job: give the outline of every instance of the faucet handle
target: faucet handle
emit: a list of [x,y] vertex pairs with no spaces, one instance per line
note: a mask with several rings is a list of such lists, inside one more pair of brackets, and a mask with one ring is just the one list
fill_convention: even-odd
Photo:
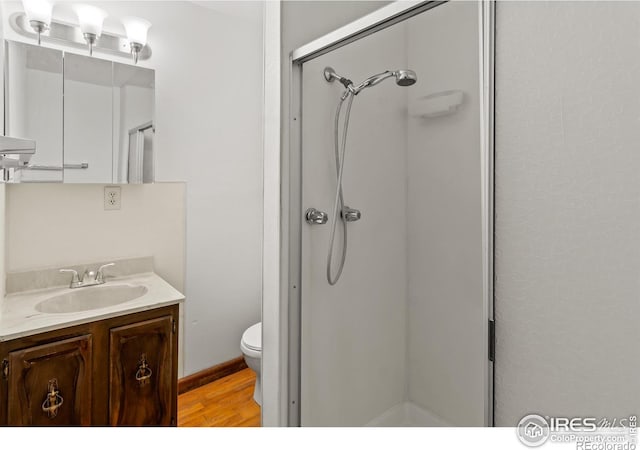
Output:
[[59,273],[71,273],[72,275],[71,284],[70,282],[70,287],[73,287],[78,285],[81,283],[78,272],[76,270],[72,269],[60,269]]
[[101,266],[97,269],[95,277],[95,281],[103,283],[104,281],[104,275],[103,271],[105,268],[115,266],[115,263],[109,263]]

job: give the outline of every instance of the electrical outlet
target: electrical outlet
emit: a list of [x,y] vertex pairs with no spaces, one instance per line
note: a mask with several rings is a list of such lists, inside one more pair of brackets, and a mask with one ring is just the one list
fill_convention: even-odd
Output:
[[105,186],[104,193],[104,210],[121,210],[121,187],[117,186]]

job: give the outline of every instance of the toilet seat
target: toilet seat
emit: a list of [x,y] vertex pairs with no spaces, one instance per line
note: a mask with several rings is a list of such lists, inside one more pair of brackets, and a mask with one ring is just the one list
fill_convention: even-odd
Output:
[[240,348],[245,358],[248,357],[253,358],[257,360],[260,360],[262,356],[261,351],[251,349],[246,346],[244,342],[241,342]]
[[250,327],[243,333],[241,341],[241,346],[253,353],[257,352],[261,354],[262,346],[262,331],[261,322],[255,324]]

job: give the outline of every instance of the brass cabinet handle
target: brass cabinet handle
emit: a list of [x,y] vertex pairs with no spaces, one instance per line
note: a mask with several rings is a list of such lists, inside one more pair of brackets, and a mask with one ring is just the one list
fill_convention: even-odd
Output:
[[56,417],[59,409],[63,404],[64,399],[60,394],[58,388],[58,382],[55,378],[48,381],[47,396],[42,404],[42,408],[43,412],[46,412],[49,418],[52,419]]
[[152,375],[152,371],[149,367],[147,361],[145,353],[142,353],[139,362],[138,369],[135,375],[136,380],[138,381],[141,386],[147,384]]

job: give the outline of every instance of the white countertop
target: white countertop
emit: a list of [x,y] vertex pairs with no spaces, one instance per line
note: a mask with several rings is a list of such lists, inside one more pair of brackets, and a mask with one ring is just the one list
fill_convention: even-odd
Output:
[[146,273],[114,278],[109,278],[103,286],[122,284],[144,286],[149,290],[143,295],[133,300],[103,308],[71,313],[43,313],[36,310],[35,306],[42,301],[51,297],[80,289],[99,289],[101,286],[72,289],[59,287],[20,292],[6,296],[0,305],[0,342],[14,339],[63,328],[166,306],[182,302],[185,297],[155,273]]

